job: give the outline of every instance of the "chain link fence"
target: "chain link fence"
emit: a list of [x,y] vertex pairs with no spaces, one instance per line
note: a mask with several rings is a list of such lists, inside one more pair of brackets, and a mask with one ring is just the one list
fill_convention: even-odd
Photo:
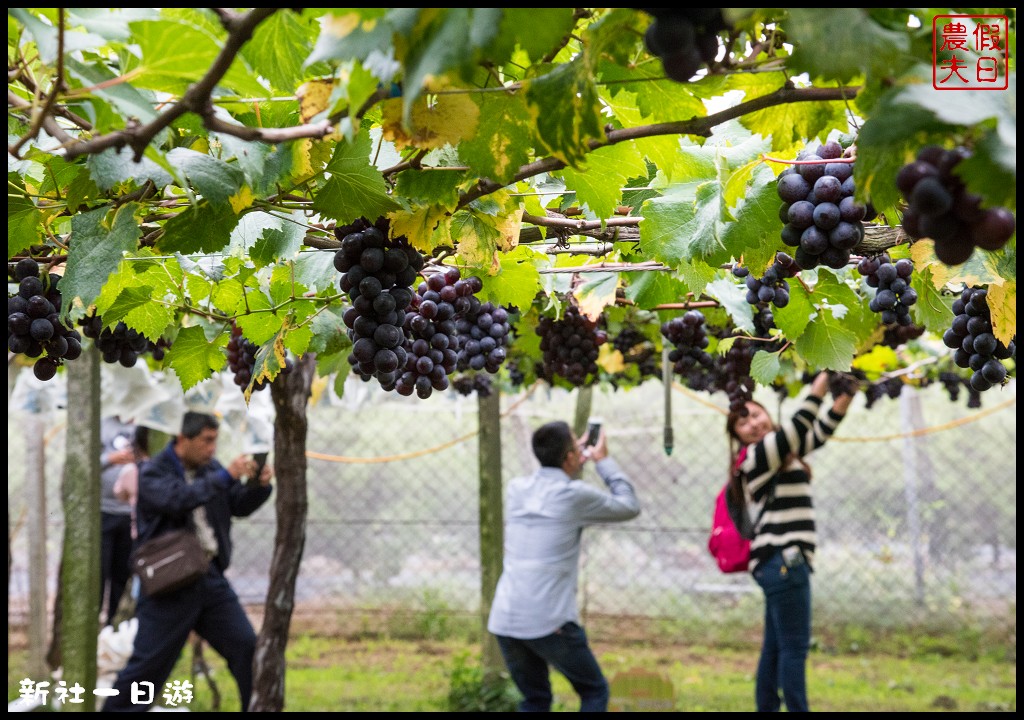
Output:
[[[1016,390],[1013,384],[987,393],[981,410],[951,402],[938,385],[917,389],[906,387],[899,398],[878,400],[869,410],[861,394],[832,440],[807,458],[812,467],[819,540],[814,582],[815,624],[841,621],[894,628],[931,624],[952,628],[987,620],[1016,620]],[[343,399],[318,390],[310,407],[307,540],[297,586],[297,611],[320,618],[325,627],[334,619],[361,613],[480,613],[478,510],[477,399],[447,391],[424,401],[381,391],[375,384],[349,379]],[[715,496],[726,478],[729,460],[723,397],[694,393],[675,385],[669,397],[674,446],[669,454],[664,447],[666,392],[658,380],[631,390],[593,390],[591,415],[603,417],[611,453],[633,479],[644,510],[634,521],[590,528],[584,532],[579,602],[585,619],[599,617],[713,624],[733,609],[759,619],[761,595],[749,574],[722,575],[706,549]],[[504,480],[534,469],[529,436],[542,422],[573,419],[578,394],[542,385],[501,397]],[[9,413],[9,521],[10,535],[9,624],[22,621],[28,602],[27,490],[24,480],[26,433],[34,432],[23,416]],[[274,498],[252,516],[234,521],[235,553],[229,575],[243,601],[258,612],[264,600],[275,532]],[[51,589],[55,584],[62,530],[59,486],[63,461],[62,413],[56,410],[39,424],[46,434],[46,542]],[[761,390],[757,398],[784,417],[799,403]],[[225,425],[219,455],[227,459],[238,450],[238,440]],[[600,482],[589,465],[583,480]]]

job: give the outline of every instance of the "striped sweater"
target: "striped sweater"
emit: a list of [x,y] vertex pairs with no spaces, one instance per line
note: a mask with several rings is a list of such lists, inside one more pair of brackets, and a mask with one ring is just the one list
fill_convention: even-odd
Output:
[[830,409],[823,417],[817,417],[823,400],[813,395],[806,398],[791,419],[756,443],[747,446],[745,457],[739,468],[743,482],[750,518],[758,518],[770,489],[769,480],[775,479],[774,497],[764,512],[751,547],[750,570],[786,546],[797,544],[803,549],[808,564],[813,565],[817,539],[809,474],[794,458],[800,457],[825,444],[844,416]]

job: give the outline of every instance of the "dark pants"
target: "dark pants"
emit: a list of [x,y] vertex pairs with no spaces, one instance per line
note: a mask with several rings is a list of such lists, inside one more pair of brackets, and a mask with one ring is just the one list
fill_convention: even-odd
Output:
[[580,711],[607,711],[609,696],[609,686],[589,646],[584,629],[574,622],[568,622],[553,634],[540,638],[524,640],[501,636],[496,637],[510,675],[524,697],[519,707],[520,712],[546,712],[551,710],[552,696],[549,673],[549,665],[561,672],[569,681],[581,700]]
[[764,638],[757,672],[756,687],[756,702],[758,711],[774,712],[780,710],[779,688],[789,712],[805,712],[809,710],[806,687],[806,667],[811,635],[811,600],[810,569],[806,563],[793,567],[785,567],[781,553],[777,553],[759,564],[752,575],[764,591],[766,601]]
[[[219,569],[212,563],[206,576],[193,585],[159,597],[140,596],[137,607],[138,628],[132,655],[113,686],[120,694],[106,700],[102,711],[146,711],[150,705],[133,704],[132,686],[134,682],[148,681],[154,684],[154,700],[161,700],[166,683],[193,629],[217,652],[224,657],[238,686],[242,711],[247,711],[252,691],[252,666],[257,636],[234,591]],[[190,678],[171,678],[171,680],[186,680]]]
[[105,624],[112,624],[117,609],[131,574],[130,563],[130,556],[132,548],[131,525],[131,514],[101,513],[102,542],[101,547],[101,582],[100,599],[101,611],[105,594],[107,598],[107,608]]

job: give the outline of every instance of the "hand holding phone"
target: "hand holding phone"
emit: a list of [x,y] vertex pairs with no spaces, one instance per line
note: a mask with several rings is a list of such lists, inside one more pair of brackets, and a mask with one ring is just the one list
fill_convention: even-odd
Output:
[[598,440],[601,432],[602,424],[602,420],[598,418],[592,418],[588,426],[588,431],[585,444],[589,447],[594,446]]
[[263,452],[261,453],[254,453],[252,457],[256,464],[256,469],[253,476],[248,480],[254,484],[258,484],[263,470],[266,464],[268,456],[268,452]]

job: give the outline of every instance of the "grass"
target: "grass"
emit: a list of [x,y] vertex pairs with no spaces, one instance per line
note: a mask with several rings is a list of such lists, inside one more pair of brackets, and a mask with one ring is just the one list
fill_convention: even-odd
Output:
[[[813,710],[855,712],[1016,711],[1015,627],[998,632],[974,630],[920,630],[878,631],[858,626],[834,627],[817,635],[808,665],[808,691]],[[466,669],[479,663],[479,634],[465,618],[449,616],[433,607],[418,623],[407,616],[381,625],[357,618],[347,633],[331,633],[298,621],[287,651],[286,711],[447,711],[453,678],[479,677]],[[698,641],[706,629],[660,626],[660,634],[619,619],[613,622],[624,630],[618,634],[598,618],[588,625],[595,651],[613,687],[613,701],[623,697],[616,679],[634,670],[654,674],[671,683],[673,708],[678,711],[714,712],[751,710],[759,639],[756,627],[734,633],[731,643]],[[203,653],[220,696],[219,712],[236,711],[239,707],[234,682],[221,658],[208,649]],[[192,677],[192,651],[187,648],[170,678],[195,683],[192,711],[214,710],[213,695],[206,677]],[[16,696],[26,651],[9,641],[9,699]],[[575,711],[579,703],[565,679],[554,672],[555,711]]]

